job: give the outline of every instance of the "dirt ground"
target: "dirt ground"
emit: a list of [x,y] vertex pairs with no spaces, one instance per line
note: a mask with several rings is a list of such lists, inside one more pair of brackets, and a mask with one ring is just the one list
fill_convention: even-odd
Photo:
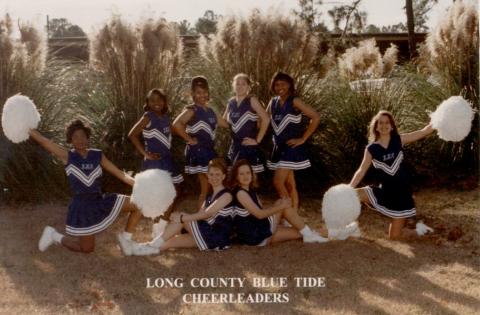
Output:
[[[270,314],[475,314],[480,308],[480,285],[479,256],[480,250],[479,219],[479,191],[424,190],[416,194],[417,209],[427,224],[436,228],[435,235],[408,243],[394,242],[386,239],[387,219],[365,208],[359,221],[364,237],[321,244],[304,244],[297,240],[264,248],[235,247],[221,252],[201,252],[195,249],[172,250],[152,257],[124,257],[117,246],[115,236],[124,226],[126,219],[123,215],[112,227],[98,237],[96,252],[87,255],[73,253],[55,245],[42,253],[37,250],[37,243],[43,227],[47,224],[63,230],[67,204],[49,204],[36,206],[0,207],[0,291],[0,314],[81,314],[85,313],[112,314],[235,314],[243,313]],[[194,304],[182,302],[198,293],[207,295],[211,293],[223,294],[276,293],[288,295],[288,303],[224,303]],[[246,277],[246,287],[210,288],[194,288],[189,285],[193,278]],[[304,200],[301,213],[312,227],[321,227],[320,200]],[[147,278],[182,278],[184,288],[147,288]],[[254,288],[251,283],[258,277],[286,277],[288,287]],[[325,287],[295,287],[294,277],[325,277]],[[147,241],[151,228],[151,220],[142,220],[135,239]],[[192,208],[195,201],[191,198],[182,201],[181,207]]]

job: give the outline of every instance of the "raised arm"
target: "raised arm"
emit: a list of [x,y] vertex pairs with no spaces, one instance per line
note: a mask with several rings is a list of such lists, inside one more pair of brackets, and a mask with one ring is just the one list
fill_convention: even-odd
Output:
[[419,140],[428,136],[429,135],[434,132],[434,130],[431,124],[426,125],[423,129],[408,133],[402,134],[400,135],[401,139],[403,145]]
[[259,116],[260,122],[260,126],[256,139],[255,139],[257,143],[260,143],[263,139],[266,133],[269,126],[270,122],[269,114],[266,111],[262,106],[256,97],[251,97],[251,105],[253,109],[257,114]]
[[134,184],[134,179],[130,176],[116,167],[111,161],[106,158],[104,154],[102,154],[101,164],[102,168],[109,172],[111,174],[119,179],[123,182],[131,186],[135,185]]
[[182,213],[182,220],[184,223],[194,221],[206,219],[211,217],[231,203],[232,199],[232,195],[229,193],[224,193],[221,197],[216,200],[206,208],[202,206],[202,209],[196,213],[192,214],[188,214]]
[[54,156],[65,164],[67,164],[68,160],[68,150],[65,148],[55,143],[49,139],[45,137],[39,132],[35,129],[30,129],[29,133],[32,139],[34,140],[50,153],[54,155]]
[[287,142],[287,144],[293,147],[299,146],[305,142],[314,132],[318,126],[320,121],[320,116],[317,111],[310,106],[304,103],[300,98],[296,97],[293,101],[294,107],[301,111],[306,116],[310,118],[310,123],[306,130],[301,138],[297,139],[292,139]]
[[259,219],[263,219],[283,210],[291,205],[291,201],[287,199],[280,199],[276,202],[270,207],[266,209],[260,209],[246,192],[242,190],[237,192],[237,199],[248,212],[254,216]]
[[361,182],[372,163],[372,157],[368,150],[366,149],[365,148],[364,156],[360,166],[355,173],[350,183],[350,187],[351,185],[355,189],[360,182]]
[[194,115],[194,111],[187,108],[183,110],[181,114],[177,116],[172,125],[172,128],[173,132],[182,138],[188,143],[186,144],[196,144],[197,142],[194,138],[190,137],[186,131],[186,126],[188,122],[192,119]]

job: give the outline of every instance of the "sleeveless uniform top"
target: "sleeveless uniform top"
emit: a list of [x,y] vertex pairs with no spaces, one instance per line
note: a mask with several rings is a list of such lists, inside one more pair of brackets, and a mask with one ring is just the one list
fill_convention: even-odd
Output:
[[68,160],[65,168],[68,179],[72,190],[75,195],[96,193],[101,194],[101,186],[100,179],[103,173],[102,168],[100,164],[102,156],[102,151],[95,149],[89,149],[86,158],[83,158],[79,153],[74,150],[70,150],[68,153]]
[[234,98],[231,99],[228,104],[228,113],[227,120],[231,127],[231,137],[234,142],[242,142],[244,138],[248,137],[254,139],[256,138],[258,132],[257,127],[258,116],[252,108],[250,101],[250,97],[247,97],[242,100],[240,104],[237,104],[237,100]]
[[160,117],[155,113],[149,110],[146,114],[150,121],[148,125],[143,129],[142,134],[143,134],[145,150],[154,153],[158,153],[162,156],[170,155],[171,142],[172,138],[170,124],[170,120],[167,114]]
[[282,144],[293,138],[302,138],[304,131],[304,126],[302,122],[302,112],[294,107],[293,102],[294,96],[292,95],[286,99],[284,104],[280,106],[280,97],[274,97],[271,104],[271,124],[273,128],[273,138],[274,144]]
[[194,115],[191,120],[187,124],[186,131],[191,137],[195,137],[198,141],[198,145],[208,147],[214,147],[215,130],[217,125],[217,121],[216,116],[214,112],[211,108],[204,108],[200,105],[195,104],[187,107],[194,111]]

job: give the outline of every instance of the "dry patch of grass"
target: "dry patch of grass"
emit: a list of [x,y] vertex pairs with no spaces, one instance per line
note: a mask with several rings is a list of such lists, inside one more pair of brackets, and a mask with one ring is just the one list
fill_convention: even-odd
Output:
[[[217,314],[258,313],[273,314],[474,314],[480,306],[480,273],[477,268],[480,246],[478,231],[478,191],[425,190],[417,194],[416,199],[418,211],[426,223],[436,228],[436,234],[425,239],[408,243],[393,242],[386,239],[387,219],[365,208],[359,221],[364,237],[342,242],[338,241],[325,244],[304,244],[297,241],[280,244],[266,248],[235,247],[223,252],[200,252],[195,249],[174,250],[151,257],[123,257],[116,244],[115,233],[121,230],[125,222],[124,216],[108,231],[99,236],[95,253],[88,255],[72,253],[55,246],[41,254],[37,248],[38,238],[45,223],[62,229],[66,208],[64,204],[0,208],[0,236],[3,241],[0,250],[0,314],[38,313],[43,314],[73,313],[182,314],[202,313]],[[289,294],[289,303],[283,304],[184,304],[181,297],[187,293],[213,293],[285,292]],[[189,287],[189,280],[195,277],[246,277],[248,284],[255,277],[289,277],[288,288],[254,288],[249,284],[245,288],[209,289],[197,289]],[[321,227],[320,200],[304,200],[301,212],[310,226]],[[146,288],[147,277],[184,278],[185,288]],[[297,288],[293,286],[293,277],[299,276],[326,277],[326,288]],[[151,222],[145,219],[140,225],[136,239],[148,240]],[[195,203],[195,198],[187,198],[181,204],[182,208],[191,209]]]

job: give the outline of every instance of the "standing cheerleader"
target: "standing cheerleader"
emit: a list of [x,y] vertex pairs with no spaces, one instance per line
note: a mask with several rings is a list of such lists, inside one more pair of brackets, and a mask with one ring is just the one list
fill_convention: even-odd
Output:
[[130,212],[125,231],[119,235],[122,240],[130,240],[137,224],[142,215],[130,201],[129,197],[118,194],[101,194],[100,180],[104,169],[127,184],[133,186],[134,180],[128,175],[121,171],[110,161],[104,155],[101,150],[91,149],[88,144],[91,133],[91,129],[78,119],[68,125],[66,129],[66,137],[67,143],[72,143],[73,149],[69,150],[54,143],[40,134],[37,130],[32,129],[29,134],[33,139],[65,164],[65,168],[74,196],[69,206],[66,224],[66,233],[70,236],[65,236],[49,226],[45,227],[39,242],[39,251],[45,251],[52,243],[60,244],[73,251],[87,253],[93,252],[95,244],[95,236],[112,224],[121,212]]
[[[232,186],[235,206],[233,223],[235,238],[242,244],[254,246],[263,246],[274,242],[278,242],[302,238],[304,242],[308,243],[319,242],[317,243],[327,242],[328,240],[309,228],[298,214],[296,210],[291,207],[291,201],[288,199],[279,199],[270,207],[264,210],[255,190],[256,182],[255,175],[250,164],[245,160],[240,160],[234,166],[232,170]],[[278,224],[282,218],[288,221],[293,227],[278,226]]]
[[194,104],[185,107],[181,114],[176,118],[173,124],[173,128],[174,132],[186,141],[185,155],[186,159],[185,172],[188,174],[198,174],[199,181],[201,190],[198,201],[198,208],[200,208],[206,197],[208,189],[208,181],[206,175],[208,168],[208,164],[216,155],[214,148],[215,130],[217,126],[228,128],[228,123],[220,116],[209,107],[209,90],[208,83],[205,77],[201,76],[197,76],[192,79],[191,86],[191,91]]
[[[171,136],[170,119],[168,113],[168,106],[166,94],[160,89],[152,89],[147,95],[144,107],[145,113],[130,131],[128,136],[140,154],[144,155],[143,166],[143,170],[154,169],[160,169],[170,172],[177,191],[177,196],[174,202],[167,212],[162,216],[166,221],[170,214],[175,208],[176,202],[180,194],[178,184],[183,181],[183,176],[178,172],[171,153]],[[159,225],[155,224],[153,229],[156,230]],[[144,143],[140,142],[143,135]]]
[[[307,105],[299,98],[295,96],[294,79],[287,74],[278,71],[272,78],[270,89],[276,96],[272,98],[268,106],[267,110],[271,117],[271,124],[273,128],[273,143],[274,145],[270,161],[268,161],[268,167],[275,171],[274,176],[273,183],[280,197],[284,198],[288,197],[292,199],[292,205],[294,209],[298,210],[299,202],[299,198],[295,183],[294,170],[298,170],[307,168],[311,166],[307,153],[305,142],[313,133],[319,124],[319,115],[314,109]],[[309,126],[305,129],[302,123],[302,114],[310,118]]]
[[[209,192],[204,203],[199,211],[193,214],[182,213],[176,212],[172,213],[170,222],[162,235],[147,243],[133,245],[133,255],[146,255],[155,254],[170,248],[188,248],[197,247],[201,250],[221,250],[229,247],[232,227],[232,213],[233,209],[232,200],[232,196],[225,187],[224,183],[227,173],[227,168],[223,159],[215,158],[209,162],[207,175],[209,186]],[[189,234],[180,234],[182,228],[187,230]]]
[[233,80],[233,88],[236,96],[229,100],[225,111],[223,117],[230,125],[232,139],[227,156],[230,166],[234,165],[237,160],[245,159],[249,161],[255,173],[264,172],[264,167],[262,161],[262,154],[258,147],[258,145],[262,140],[268,128],[270,119],[256,97],[249,95],[251,85],[251,81],[246,74],[240,73],[235,76]]
[[393,117],[391,113],[387,111],[380,111],[371,121],[369,129],[369,139],[370,143],[366,148],[363,159],[360,166],[351,180],[350,185],[355,188],[361,181],[372,164],[376,170],[376,174],[381,184],[379,187],[369,186],[357,189],[360,200],[386,216],[393,218],[389,228],[389,237],[392,239],[401,239],[408,231],[404,229],[406,218],[415,216],[416,212],[410,184],[409,175],[405,167],[404,160],[403,145],[416,141],[425,137],[432,133],[433,129],[430,124],[420,130],[414,132],[403,134],[399,134]]

